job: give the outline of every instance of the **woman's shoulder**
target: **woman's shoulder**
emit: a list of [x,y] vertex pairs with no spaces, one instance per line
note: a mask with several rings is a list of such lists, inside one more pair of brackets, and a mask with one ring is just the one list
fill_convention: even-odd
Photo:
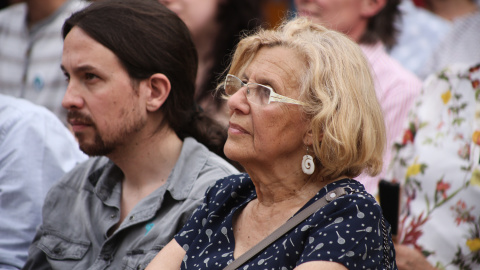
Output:
[[344,178],[328,184],[320,191],[315,196],[323,196],[327,193],[337,188],[343,188],[346,192],[345,196],[349,196],[358,197],[367,200],[376,201],[372,194],[367,192],[364,185],[358,181],[354,179],[348,178]]
[[[381,209],[373,196],[366,192],[362,184],[353,179],[342,179],[324,187],[328,192],[338,187],[343,187],[346,193],[345,195],[338,197],[313,214],[300,225],[298,231],[304,231],[308,236],[309,241],[303,247],[303,252],[299,261],[302,263],[312,261],[316,261],[320,258],[340,263],[349,268],[363,266],[369,267],[381,264],[384,255],[381,248],[384,244],[382,218]],[[389,229],[387,224],[385,230]],[[320,193],[316,196],[321,196]]]
[[350,220],[353,220],[359,217],[365,217],[365,220],[368,220],[372,222],[377,222],[379,217],[382,215],[380,206],[374,197],[366,191],[363,185],[359,182],[353,179],[345,178],[329,184],[316,194],[312,201],[315,201],[326,195],[329,192],[339,187],[345,189],[345,195],[341,196],[327,204],[324,208],[318,210],[317,212],[322,213],[322,217],[338,217],[344,215]]
[[255,188],[248,174],[240,173],[241,174],[236,174],[225,177],[217,181],[207,190],[206,197],[206,202],[210,204],[211,206],[216,205],[225,205],[233,203],[235,204],[239,202],[255,196]]
[[254,186],[248,174],[244,173],[237,174],[233,174],[225,177],[219,180],[213,185],[212,185],[208,191],[208,196],[213,197],[226,197],[231,196],[235,197],[235,194],[239,195],[243,195],[250,194],[255,190]]

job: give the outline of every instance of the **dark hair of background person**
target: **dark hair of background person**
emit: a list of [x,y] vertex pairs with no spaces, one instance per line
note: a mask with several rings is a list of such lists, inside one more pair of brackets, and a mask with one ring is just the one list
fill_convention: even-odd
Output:
[[396,39],[398,31],[395,25],[395,23],[401,15],[399,8],[400,0],[387,0],[384,8],[377,14],[369,19],[366,31],[360,40],[360,43],[371,44],[376,43],[379,39],[383,42],[387,49],[391,49],[396,43]]
[[[265,26],[263,21],[265,21],[262,7],[265,0],[228,0],[219,2],[217,17],[220,27],[218,35],[216,39],[214,51],[214,66],[207,72],[207,76],[203,84],[197,89],[196,100],[199,104],[202,100],[211,98],[219,82],[218,80],[225,71],[229,63],[228,62],[235,49],[238,42],[243,36],[256,30],[261,26]],[[214,100],[215,108],[219,110],[225,100],[217,97]]]
[[2,9],[18,2],[20,1],[4,0],[0,0],[0,9]]
[[226,140],[226,133],[223,127],[201,111],[194,101],[195,83],[198,62],[197,53],[188,29],[181,19],[175,14],[155,0],[103,0],[94,3],[85,9],[75,13],[65,21],[62,31],[64,39],[74,26],[79,27],[92,38],[113,52],[118,58],[134,83],[147,78],[156,73],[161,73],[167,76],[171,84],[171,92],[161,108],[164,118],[157,130],[168,124],[182,140],[187,136],[191,136],[218,155],[225,157],[223,153],[223,146]]
[[5,0],[0,0],[0,9],[2,9],[8,6],[9,4],[9,2]]

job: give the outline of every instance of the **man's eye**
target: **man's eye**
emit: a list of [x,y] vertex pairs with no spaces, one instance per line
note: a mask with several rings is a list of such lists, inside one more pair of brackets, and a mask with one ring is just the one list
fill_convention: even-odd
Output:
[[86,73],[85,75],[85,79],[87,80],[91,80],[99,77],[91,73]]

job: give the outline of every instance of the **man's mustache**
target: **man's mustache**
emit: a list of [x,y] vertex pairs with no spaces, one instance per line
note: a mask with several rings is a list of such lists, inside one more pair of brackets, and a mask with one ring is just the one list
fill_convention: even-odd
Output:
[[74,125],[73,124],[91,125],[95,125],[91,117],[80,112],[76,111],[68,111],[67,116],[67,120],[70,124]]

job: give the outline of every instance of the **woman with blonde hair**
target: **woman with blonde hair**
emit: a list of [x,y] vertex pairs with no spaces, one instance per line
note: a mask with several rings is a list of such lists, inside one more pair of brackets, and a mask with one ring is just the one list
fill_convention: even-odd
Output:
[[377,100],[368,64],[358,46],[344,35],[315,24],[304,18],[297,18],[282,24],[277,30],[261,30],[255,34],[244,38],[237,47],[222,89],[226,97],[230,114],[228,138],[224,148],[226,156],[244,166],[246,174],[233,175],[220,180],[208,190],[203,203],[173,240],[160,252],[147,269],[237,269],[359,269],[395,269],[395,255],[388,225],[375,199],[354,178],[365,170],[374,176],[382,170],[382,155],[386,140],[382,112]]

